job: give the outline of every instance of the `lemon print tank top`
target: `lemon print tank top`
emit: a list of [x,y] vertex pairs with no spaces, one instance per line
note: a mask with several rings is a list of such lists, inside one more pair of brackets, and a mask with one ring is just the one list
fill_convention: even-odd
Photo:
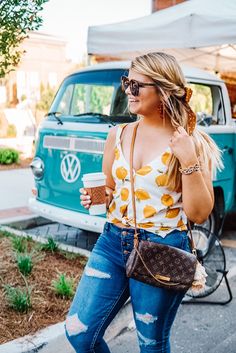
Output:
[[[136,208],[136,215],[137,227],[150,231],[163,237],[170,232],[176,229],[181,230],[186,230],[187,218],[183,210],[181,198],[182,194],[168,190],[165,186],[167,178],[168,161],[171,155],[171,151],[169,146],[165,151],[149,163],[138,170],[133,170],[134,180],[134,185]],[[120,137],[123,129],[127,124],[123,124],[118,126],[116,137],[115,156],[112,168],[112,173],[116,186],[113,195],[113,199],[110,204],[107,213],[107,221],[113,223],[123,222],[125,228],[126,225],[134,226],[132,203],[129,161],[125,160],[122,150]]]

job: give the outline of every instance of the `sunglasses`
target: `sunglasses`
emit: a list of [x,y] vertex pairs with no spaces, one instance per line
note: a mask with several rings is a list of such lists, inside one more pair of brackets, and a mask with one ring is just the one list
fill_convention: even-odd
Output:
[[126,76],[122,76],[121,78],[121,82],[122,90],[125,91],[126,91],[129,86],[130,88],[131,93],[133,96],[137,96],[139,95],[139,91],[140,87],[153,86],[158,86],[154,83],[145,83],[134,80],[133,79],[129,80],[130,79]]

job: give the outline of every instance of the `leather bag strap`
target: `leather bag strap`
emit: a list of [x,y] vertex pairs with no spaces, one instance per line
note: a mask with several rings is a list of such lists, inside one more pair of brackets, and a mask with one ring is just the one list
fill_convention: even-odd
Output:
[[[134,187],[134,178],[133,171],[134,173],[133,164],[133,158],[134,146],[137,130],[139,124],[139,120],[134,127],[133,133],[132,136],[130,151],[130,174],[131,188],[132,200],[133,214],[135,230],[134,237],[134,245],[137,250],[138,246],[138,242],[139,242],[138,238],[138,234],[136,216],[135,196]],[[193,254],[196,255],[196,249],[192,233],[191,224],[190,226],[190,222],[188,219],[188,229],[190,234],[191,248]]]
[[135,143],[136,134],[139,123],[139,121],[135,126],[133,132],[131,143],[130,154],[130,173],[131,189],[132,199],[133,215],[135,228],[134,239],[134,245],[137,249],[138,245],[138,235],[137,226],[136,215],[135,196],[134,187],[133,162],[134,143]]

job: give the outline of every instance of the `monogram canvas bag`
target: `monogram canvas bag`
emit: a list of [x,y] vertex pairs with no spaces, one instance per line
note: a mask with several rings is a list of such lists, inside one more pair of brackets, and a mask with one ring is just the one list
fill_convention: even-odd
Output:
[[[177,291],[187,291],[195,283],[198,290],[205,282],[206,273],[204,269],[198,261],[197,258],[192,233],[190,228],[192,253],[179,249],[175,247],[161,244],[144,240],[139,240],[138,235],[138,231],[136,221],[136,214],[134,190],[134,185],[133,172],[130,173],[131,182],[132,202],[135,228],[134,239],[134,246],[126,265],[126,272],[127,276],[148,284],[159,287],[163,287],[169,289],[173,289]],[[130,170],[133,171],[133,157],[134,143],[138,124],[136,124],[134,130],[131,143],[130,158]],[[204,278],[204,281],[199,281],[200,278]],[[195,278],[197,273],[199,278]]]

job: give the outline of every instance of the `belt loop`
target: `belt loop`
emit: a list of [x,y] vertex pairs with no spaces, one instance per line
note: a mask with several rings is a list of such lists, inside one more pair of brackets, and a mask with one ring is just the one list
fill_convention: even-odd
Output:
[[106,222],[104,226],[104,230],[107,231],[109,231],[109,222]]

